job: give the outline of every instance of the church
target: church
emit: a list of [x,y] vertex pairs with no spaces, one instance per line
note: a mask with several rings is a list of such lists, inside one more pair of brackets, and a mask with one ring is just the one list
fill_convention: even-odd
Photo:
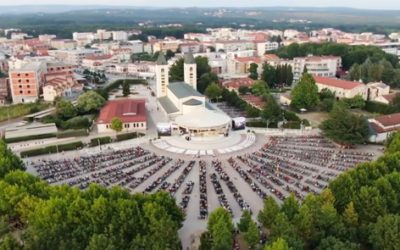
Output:
[[161,52],[156,62],[156,94],[159,105],[171,122],[175,124],[183,133],[187,133],[191,136],[206,136],[223,134],[227,134],[232,120],[226,114],[218,112],[208,103],[204,95],[197,91],[197,66],[194,58],[192,54],[188,53],[184,55],[184,82],[169,82],[169,66],[163,53]]

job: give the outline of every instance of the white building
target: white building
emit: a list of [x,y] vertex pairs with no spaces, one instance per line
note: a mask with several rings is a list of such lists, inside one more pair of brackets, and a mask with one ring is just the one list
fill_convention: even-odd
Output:
[[333,56],[310,56],[306,57],[297,57],[293,59],[293,66],[292,70],[293,70],[294,81],[299,80],[305,68],[307,68],[308,73],[318,76],[327,77],[335,77],[338,71],[341,67],[341,57]]
[[128,41],[128,33],[124,31],[113,31],[112,34],[113,40],[118,41]]
[[392,133],[393,133],[400,130],[400,113],[394,113],[396,114],[392,114],[378,117],[371,119],[368,120],[370,128],[371,128],[371,134],[369,140],[372,142],[377,143],[381,143],[386,141]]
[[269,42],[261,42],[256,44],[257,48],[256,47],[258,56],[263,56],[266,52],[276,50],[279,48],[279,43],[277,42],[271,42],[267,41]]
[[318,93],[325,89],[327,89],[334,93],[337,99],[348,98],[352,98],[358,95],[362,96],[364,100],[367,100],[368,94],[368,88],[364,84],[357,82],[342,80],[335,78],[331,78],[318,76],[314,76],[315,81],[318,88]]

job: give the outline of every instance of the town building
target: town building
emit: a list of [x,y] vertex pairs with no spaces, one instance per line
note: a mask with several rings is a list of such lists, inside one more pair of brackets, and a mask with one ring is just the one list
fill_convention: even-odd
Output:
[[0,78],[0,105],[3,105],[7,103],[9,96],[9,82],[8,78]]
[[32,62],[24,64],[20,68],[9,70],[10,87],[13,103],[35,102],[39,97],[41,88],[44,84],[44,75],[46,72],[46,65],[42,62]]
[[239,88],[242,87],[246,87],[251,88],[254,83],[254,80],[250,78],[246,77],[242,78],[235,78],[223,81],[221,85],[231,91],[232,90],[238,92]]
[[368,95],[368,91],[367,86],[363,84],[358,82],[343,80],[335,78],[324,77],[318,76],[314,76],[315,81],[318,88],[318,93],[325,89],[327,89],[334,93],[337,99],[348,98],[352,98],[358,95],[362,96],[364,100],[367,100]]
[[117,118],[121,120],[123,124],[122,127],[122,132],[142,132],[146,131],[147,127],[147,117],[145,104],[145,100],[141,99],[118,99],[116,100],[108,101],[105,105],[100,111],[100,113],[96,123],[98,133],[110,133],[115,132],[111,127],[111,123],[113,118]]
[[293,59],[293,69],[292,67],[294,82],[298,81],[306,68],[308,73],[318,76],[325,77],[335,77],[337,73],[341,68],[342,62],[341,57],[333,56],[309,56],[307,57],[297,57]]
[[381,116],[374,118],[368,120],[371,132],[369,140],[374,143],[381,143],[386,141],[392,133],[393,133],[400,130],[400,113],[394,113],[396,114],[384,115],[386,116]]

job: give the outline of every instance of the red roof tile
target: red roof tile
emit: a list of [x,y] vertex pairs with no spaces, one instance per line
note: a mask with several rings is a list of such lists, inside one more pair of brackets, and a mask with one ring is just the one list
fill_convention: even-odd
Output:
[[391,126],[400,125],[400,113],[396,113],[394,114],[387,115],[383,116],[377,117],[374,119],[383,125],[383,126],[387,127]]
[[331,78],[318,76],[314,76],[315,81],[320,84],[345,89],[352,89],[364,85],[358,82],[343,80],[335,78]]
[[112,119],[116,117],[120,119],[123,123],[138,122],[146,122],[147,119],[145,105],[145,100],[141,99],[140,100],[136,99],[122,99],[116,100],[108,101],[105,106],[101,109],[99,117],[97,123],[103,124],[110,123]]

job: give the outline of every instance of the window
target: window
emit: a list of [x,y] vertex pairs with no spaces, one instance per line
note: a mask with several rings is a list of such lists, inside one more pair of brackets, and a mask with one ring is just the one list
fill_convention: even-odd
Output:
[[20,75],[22,74],[17,74],[18,77],[22,76]]
[[26,72],[25,76],[29,76],[28,72],[27,74]]
[[19,88],[22,88],[22,85],[19,85]]
[[29,83],[31,81],[28,79],[26,79],[26,82]]
[[30,88],[30,85],[27,85],[27,88]]
[[21,90],[18,92],[21,94],[24,92]]
[[17,81],[20,83],[23,81],[20,79]]
[[31,94],[31,91],[29,90],[26,92],[29,94]]

